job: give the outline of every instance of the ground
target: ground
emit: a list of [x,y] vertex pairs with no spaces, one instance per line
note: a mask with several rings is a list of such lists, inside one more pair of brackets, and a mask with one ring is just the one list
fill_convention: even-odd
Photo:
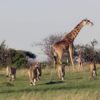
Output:
[[0,72],[0,100],[100,100],[100,65],[97,65],[97,73],[98,75],[96,79],[90,79],[90,75],[88,71],[88,65],[84,65],[84,71],[76,72],[78,71],[72,72],[74,71],[70,70],[71,65],[70,67],[66,66],[66,72],[65,79],[64,81],[60,81],[57,77],[54,68],[47,68],[43,69],[43,73],[40,81],[38,82],[37,82],[36,86],[30,86],[27,71],[27,69],[23,69],[17,70],[17,77],[15,81],[11,82],[8,81],[5,75],[5,69],[1,69]]

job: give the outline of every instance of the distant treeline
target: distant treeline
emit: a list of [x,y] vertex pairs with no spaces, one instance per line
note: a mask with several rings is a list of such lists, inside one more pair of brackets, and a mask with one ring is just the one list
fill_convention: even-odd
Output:
[[[3,41],[0,45],[0,67],[6,67],[7,65],[11,65],[11,66],[19,68],[23,68],[24,66],[24,68],[28,66],[28,58],[36,58],[36,55],[32,53],[29,51],[17,50],[9,48],[8,49],[5,43],[5,41]],[[74,56],[74,58],[78,57],[80,49],[81,49],[82,57],[83,58],[85,62],[89,62],[92,58],[93,59],[98,63],[100,63],[100,49],[96,49],[95,47],[98,43],[97,39],[92,41],[88,44],[84,44],[86,45],[81,44],[73,45],[74,47],[73,46],[74,50],[73,48]],[[57,41],[59,41],[62,36],[58,36],[52,35],[42,41],[43,44],[38,44],[41,46],[43,46],[43,50],[44,52],[48,57],[48,62],[42,62],[43,67],[45,63],[47,65],[53,64],[52,63],[52,59],[53,61],[52,57],[53,57],[50,47],[51,49],[51,45]],[[65,64],[67,61],[68,59],[70,64],[69,53],[66,51],[64,59]],[[67,56],[67,60],[66,58]]]
[[85,62],[89,62],[92,58],[93,59],[98,63],[100,63],[100,49],[95,49],[94,46],[91,45],[91,44],[88,44],[84,45],[75,45],[74,49],[75,51],[74,52],[74,56],[78,56],[79,55],[79,51],[78,51],[81,47],[82,52],[82,56]]
[[5,41],[3,41],[0,45],[0,67],[7,67],[5,66],[9,65],[13,67],[22,68],[23,67],[27,67],[27,58],[35,58],[36,56],[36,55],[28,51],[18,50],[13,49],[9,48],[8,49],[5,43]]

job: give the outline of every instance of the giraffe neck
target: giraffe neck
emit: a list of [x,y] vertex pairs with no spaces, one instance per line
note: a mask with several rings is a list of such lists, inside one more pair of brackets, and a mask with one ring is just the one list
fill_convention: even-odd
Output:
[[70,39],[70,41],[74,41],[74,40],[80,31],[83,27],[83,25],[81,21],[71,32],[64,37],[65,40]]

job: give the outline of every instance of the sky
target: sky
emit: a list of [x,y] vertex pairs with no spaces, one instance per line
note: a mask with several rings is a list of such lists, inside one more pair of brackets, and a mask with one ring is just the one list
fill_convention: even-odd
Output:
[[[45,38],[51,35],[51,34],[55,34],[67,32],[67,33],[71,31],[82,19],[86,18],[90,20],[94,23],[94,26],[85,26],[80,32],[76,39],[74,44],[84,44],[88,43],[94,39],[95,39],[100,43],[100,22],[99,23],[100,15],[99,11],[100,9],[100,0],[0,0],[0,43],[4,40],[6,40],[6,43],[9,48],[14,48],[20,50],[25,50],[30,51],[34,53],[38,56],[38,58],[43,60],[44,58],[44,56],[42,52],[41,53],[41,48],[33,46],[31,45],[33,44],[41,41]],[[100,47],[100,44],[97,46]]]

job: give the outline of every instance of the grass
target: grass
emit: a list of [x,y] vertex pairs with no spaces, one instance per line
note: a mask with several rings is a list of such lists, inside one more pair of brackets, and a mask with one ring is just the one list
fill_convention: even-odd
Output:
[[5,71],[4,69],[0,70],[0,100],[77,100],[100,100],[100,65],[97,65],[97,73],[98,75],[96,79],[91,79],[89,78],[88,65],[85,65],[84,67],[84,71],[76,72],[71,71],[70,68],[66,67],[66,72],[65,79],[64,81],[60,81],[57,77],[54,69],[50,68],[47,68],[43,69],[43,73],[40,81],[38,82],[37,82],[36,86],[30,86],[29,83],[28,79],[27,70],[26,69],[22,69],[17,71],[17,78],[15,81],[11,82],[8,81],[5,76]]

